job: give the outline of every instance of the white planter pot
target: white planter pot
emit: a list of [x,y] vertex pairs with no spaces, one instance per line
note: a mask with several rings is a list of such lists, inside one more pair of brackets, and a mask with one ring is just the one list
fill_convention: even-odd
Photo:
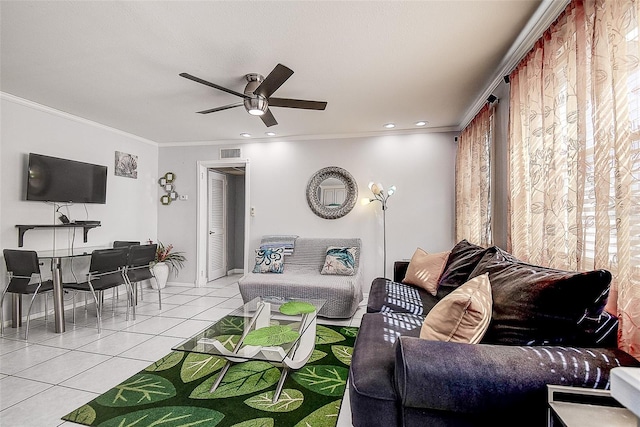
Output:
[[156,280],[150,280],[151,285],[153,289],[164,288],[166,285],[169,274],[169,266],[163,262],[159,262],[152,267]]

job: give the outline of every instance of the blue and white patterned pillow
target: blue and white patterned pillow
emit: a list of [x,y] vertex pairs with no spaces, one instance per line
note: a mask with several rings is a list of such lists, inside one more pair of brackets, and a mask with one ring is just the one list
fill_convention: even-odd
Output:
[[327,275],[354,275],[357,253],[357,247],[342,247],[328,246],[327,253],[324,265],[320,274]]
[[256,250],[256,262],[253,271],[255,273],[283,273],[284,269],[284,247],[279,247],[277,248],[268,248]]

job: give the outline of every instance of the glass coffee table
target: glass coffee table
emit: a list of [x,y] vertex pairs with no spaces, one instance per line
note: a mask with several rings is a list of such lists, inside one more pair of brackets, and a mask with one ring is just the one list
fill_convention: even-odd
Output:
[[270,362],[283,368],[273,399],[274,404],[278,399],[289,370],[301,368],[308,361],[315,347],[317,313],[327,301],[322,299],[306,299],[271,297],[257,297],[217,321],[191,338],[172,348],[176,351],[202,353],[222,357],[227,360],[209,392],[214,392],[233,363],[257,360]]

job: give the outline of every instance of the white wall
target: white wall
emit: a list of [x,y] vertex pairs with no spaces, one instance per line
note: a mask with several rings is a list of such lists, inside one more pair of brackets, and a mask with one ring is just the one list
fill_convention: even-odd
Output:
[[[387,276],[391,276],[393,260],[410,258],[418,245],[428,251],[443,251],[451,248],[454,243],[454,172],[455,154],[454,133],[427,133],[421,134],[306,141],[280,140],[253,142],[237,145],[227,143],[224,147],[241,147],[242,157],[250,160],[250,206],[255,207],[256,216],[250,220],[250,256],[264,234],[293,234],[308,236],[360,237],[363,241],[362,262],[366,283],[383,274],[382,259],[382,215],[379,202],[364,206],[358,203],[347,216],[334,220],[323,219],[314,215],[307,205],[305,193],[308,180],[318,170],[327,166],[339,166],[349,171],[357,182],[359,192],[358,199],[372,195],[367,186],[372,179],[387,186],[395,184],[398,190],[389,201],[387,213]],[[171,171],[177,174],[176,187],[179,194],[188,195],[188,201],[179,201],[159,208],[158,239],[166,243],[171,243],[179,250],[185,251],[188,261],[177,280],[194,284],[196,275],[196,161],[218,160],[219,145],[190,146],[161,147],[159,154],[159,174]]]
[[[5,248],[18,248],[18,235],[15,224],[54,224],[54,209],[52,205],[41,202],[25,201],[23,194],[26,177],[26,155],[31,152],[108,166],[107,193],[107,203],[103,205],[91,204],[83,205],[75,205],[64,211],[71,219],[84,219],[101,220],[102,226],[89,231],[87,243],[83,243],[82,229],[76,229],[75,246],[111,245],[114,240],[137,240],[156,239],[158,200],[157,191],[158,149],[155,143],[2,93],[0,108],[0,180],[1,186],[0,209],[0,247]],[[114,176],[115,150],[138,155],[138,179]],[[53,249],[53,230],[28,230],[24,237],[24,249]],[[56,247],[70,246],[73,229],[62,229],[56,233]],[[3,290],[6,283],[5,265],[2,261],[0,285]],[[8,312],[9,301],[5,301],[5,319]]]

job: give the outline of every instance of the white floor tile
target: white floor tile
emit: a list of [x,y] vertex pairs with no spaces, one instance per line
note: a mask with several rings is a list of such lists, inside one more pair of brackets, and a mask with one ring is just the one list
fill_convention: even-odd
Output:
[[55,385],[59,384],[90,368],[111,358],[111,356],[77,351],[71,351],[14,374],[17,377],[39,381]]
[[29,345],[27,341],[3,338],[0,338],[0,355],[1,355],[17,350],[21,349]]
[[[102,329],[103,333],[106,331],[121,331],[129,327],[149,319],[151,315],[140,313],[136,313],[136,319],[134,320],[132,315],[130,315],[129,320],[126,320],[126,316],[124,315],[102,319]],[[88,325],[91,327],[96,328],[95,322],[94,324]]]
[[240,292],[239,291],[237,287],[238,286],[231,286],[227,287],[221,288],[210,294],[209,293],[210,296],[223,297],[233,297],[238,296]]
[[170,317],[184,319],[188,319],[206,310],[209,307],[202,307],[190,305],[182,305],[168,310],[164,310],[158,316],[166,317]]
[[[60,385],[86,391],[97,393],[104,393],[116,385],[150,365],[149,361],[143,361],[118,357],[114,357],[65,381]],[[87,402],[82,402],[79,406]]]
[[63,423],[62,417],[80,406],[96,397],[97,394],[60,386],[54,386],[1,412],[0,413],[0,419],[3,426],[20,427],[56,427]]
[[[0,411],[4,410],[53,386],[52,385],[26,379],[8,376],[0,380],[0,396],[3,396],[0,400]],[[0,416],[0,420],[2,420],[3,416]]]
[[[28,343],[39,343],[52,337],[55,332],[54,322],[51,320],[45,323],[44,320],[37,319],[30,322],[28,338]],[[24,341],[24,337],[26,325],[24,321],[22,327],[16,328],[4,328],[4,338],[19,340]],[[52,319],[51,315],[49,319]]]
[[217,305],[216,304],[216,308],[231,308],[235,309],[240,307],[244,304],[243,303],[242,299],[238,297],[234,298],[230,298],[227,300]]
[[200,288],[188,288],[182,292],[180,294],[187,295],[204,296],[208,295],[216,290],[208,287],[202,287]]
[[0,356],[0,373],[10,375],[51,359],[52,358],[69,352],[69,350],[39,345],[40,344],[32,344],[19,351],[16,351]]
[[182,323],[185,319],[181,318],[164,317],[154,316],[142,322],[137,323],[124,329],[124,331],[131,332],[148,334],[155,335],[159,334]]
[[227,297],[207,296],[200,296],[195,299],[189,302],[185,303],[185,306],[209,308],[216,306],[219,304],[223,303],[229,299]]
[[149,340],[142,343],[120,354],[119,357],[123,357],[147,361],[150,363],[155,362],[171,352],[171,347],[177,345],[184,340],[183,338],[159,336],[155,336]]
[[177,304],[179,305],[188,303],[198,298],[198,296],[191,295],[177,294],[171,294],[173,295],[164,296],[163,294],[163,305],[164,303],[171,304]]
[[[165,288],[161,289],[161,291],[162,295],[169,294],[177,294],[181,293],[185,291],[185,289],[190,289],[190,288],[171,286],[167,285]],[[152,288],[148,288],[150,293],[151,289]],[[147,289],[145,289],[146,293]]]
[[139,344],[152,338],[152,335],[127,332],[117,332],[106,337],[88,344],[79,348],[79,350],[94,353],[103,354],[115,356]]
[[82,327],[70,328],[67,326],[65,333],[59,334],[55,334],[55,336],[47,340],[41,342],[42,345],[52,346],[61,348],[72,349],[76,349],[78,348],[105,337],[115,332],[116,331],[104,329],[100,335],[97,332],[97,328]]
[[179,304],[174,304],[166,303],[163,299],[162,305],[162,309],[159,308],[159,304],[157,302],[151,303],[146,302],[140,305],[136,309],[136,314],[140,314],[149,316],[153,316],[162,314],[164,310],[169,310],[179,306]]

